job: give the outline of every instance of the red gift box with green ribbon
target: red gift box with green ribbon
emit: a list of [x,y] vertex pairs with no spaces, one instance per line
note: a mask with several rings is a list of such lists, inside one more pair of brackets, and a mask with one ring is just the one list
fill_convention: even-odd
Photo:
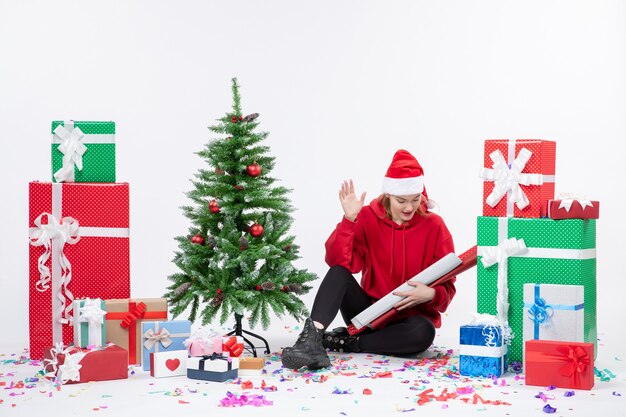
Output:
[[561,388],[590,390],[594,385],[594,345],[590,343],[583,343],[541,340],[527,340],[525,346],[525,379],[526,385],[541,386],[553,386]]
[[126,298],[130,296],[129,229],[129,185],[125,183],[97,184],[79,183],[54,183],[31,182],[29,186],[29,232],[30,238],[29,261],[29,331],[31,359],[42,359],[45,348],[60,343],[68,346],[74,339],[72,324],[72,303],[74,299],[87,298]]
[[145,299],[115,299],[105,300],[106,316],[106,333],[108,341],[128,350],[129,356],[129,364],[133,365],[142,363],[142,322],[147,321],[162,321],[167,320],[167,300],[163,298],[147,298]]

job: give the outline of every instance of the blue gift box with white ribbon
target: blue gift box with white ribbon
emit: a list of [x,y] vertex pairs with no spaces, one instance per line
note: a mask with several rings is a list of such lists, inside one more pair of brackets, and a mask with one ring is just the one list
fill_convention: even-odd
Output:
[[534,284],[524,284],[524,307],[523,340],[546,340],[584,342],[584,285],[572,285]]
[[493,325],[475,325],[464,325],[460,327],[460,347],[459,370],[460,374],[467,376],[499,377],[506,371],[508,364],[507,346],[503,340],[503,335],[500,327]]
[[191,322],[187,320],[175,320],[171,321],[154,321],[142,323],[142,365],[144,370],[150,371],[150,353],[159,352],[181,350],[187,350],[183,342],[191,335]]

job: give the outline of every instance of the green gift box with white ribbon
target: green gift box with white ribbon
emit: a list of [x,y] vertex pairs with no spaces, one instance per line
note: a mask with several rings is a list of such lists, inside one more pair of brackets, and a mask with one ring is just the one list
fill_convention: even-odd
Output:
[[73,309],[74,345],[83,348],[90,346],[101,347],[106,346],[106,328],[105,321],[106,313],[104,300],[98,299],[82,299],[73,301]]
[[[487,217],[480,216],[478,220],[477,309],[479,313],[497,314],[497,305],[508,301],[508,322],[514,334],[509,351],[509,361],[523,361],[523,325],[526,309],[524,305],[524,285],[529,283],[567,285],[582,285],[584,289],[584,342],[597,343],[596,310],[596,225],[594,219],[586,220],[578,219],[556,220],[541,218],[521,218]],[[524,250],[507,251],[506,241],[511,237],[523,241]]]
[[111,121],[52,121],[52,170],[54,182],[100,182],[111,183],[116,181],[115,132],[115,122]]

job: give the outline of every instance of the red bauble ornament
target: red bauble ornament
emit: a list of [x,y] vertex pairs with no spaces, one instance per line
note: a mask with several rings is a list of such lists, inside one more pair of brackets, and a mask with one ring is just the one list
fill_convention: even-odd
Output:
[[222,292],[221,288],[218,288],[216,292],[218,293],[216,294],[222,294]]
[[285,292],[289,292],[289,290],[288,286],[284,285],[281,290],[281,291]]
[[236,185],[232,187],[240,191],[244,189],[244,187],[239,185]]
[[261,174],[262,170],[261,166],[254,162],[254,163],[248,166],[247,169],[247,174],[252,177],[257,177]]
[[208,205],[209,209],[212,213],[218,213],[220,210],[220,208],[217,202],[217,200],[213,199],[215,200],[211,200]]
[[238,119],[239,121],[243,121],[244,118],[242,118],[244,117],[240,115]]
[[249,229],[250,234],[255,237],[260,237],[263,233],[264,229],[263,226],[257,223],[254,223]]
[[191,238],[191,242],[194,244],[203,245],[205,244],[205,240],[204,237],[198,234],[197,234],[192,237]]
[[255,288],[256,291],[260,291],[262,290],[262,286],[260,285],[256,285]]
[[236,116],[232,116],[231,119],[232,123],[237,123],[237,118]]

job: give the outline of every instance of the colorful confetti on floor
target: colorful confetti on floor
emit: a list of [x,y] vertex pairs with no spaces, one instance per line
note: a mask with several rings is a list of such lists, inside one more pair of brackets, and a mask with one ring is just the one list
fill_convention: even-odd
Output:
[[28,351],[17,354],[0,354],[0,415],[29,415],[69,406],[81,415],[100,413],[123,416],[132,407],[141,405],[142,413],[176,413],[181,406],[187,415],[231,415],[242,410],[246,415],[289,414],[308,413],[312,415],[344,416],[387,415],[397,413],[413,413],[417,415],[455,415],[473,413],[498,416],[557,415],[586,415],[601,410],[612,416],[624,407],[622,393],[626,391],[623,362],[614,355],[596,361],[594,389],[590,391],[526,386],[523,373],[510,372],[499,378],[469,378],[458,374],[458,351],[435,346],[419,357],[405,358],[365,354],[331,354],[332,368],[312,372],[305,369],[297,371],[282,368],[280,353],[276,352],[266,356],[266,365],[262,374],[219,383],[192,380],[182,377],[155,380],[139,367],[131,367],[128,380],[62,385],[44,378],[41,362],[28,360]]

